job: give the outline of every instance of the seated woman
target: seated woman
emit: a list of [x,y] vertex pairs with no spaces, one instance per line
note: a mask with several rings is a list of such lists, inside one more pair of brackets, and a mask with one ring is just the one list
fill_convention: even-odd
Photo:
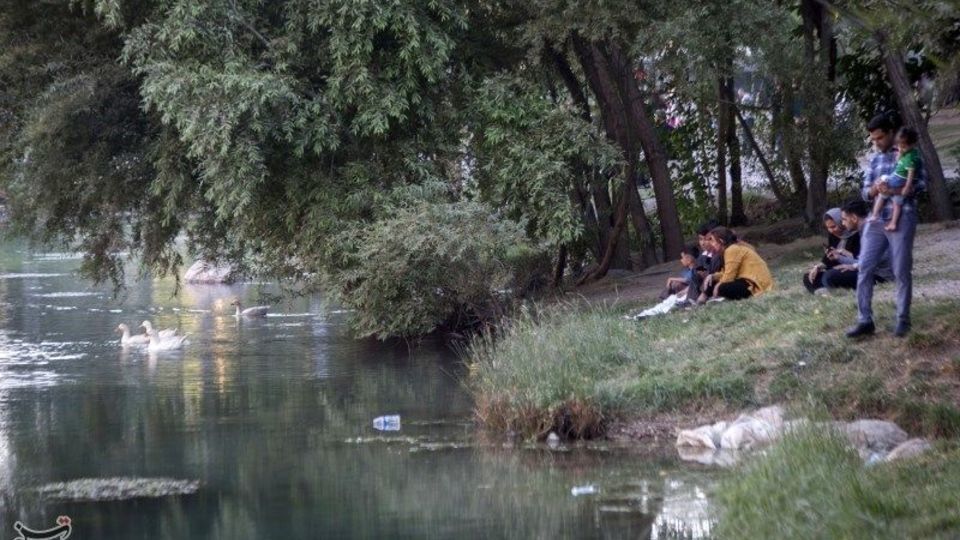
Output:
[[860,236],[858,231],[851,231],[842,226],[842,216],[840,208],[832,208],[826,212],[823,218],[824,227],[827,232],[827,243],[824,249],[824,255],[820,262],[813,266],[803,277],[803,283],[808,292],[812,293],[826,291],[826,284],[823,279],[830,271],[840,264],[840,258],[857,258],[860,250]]
[[[723,270],[708,277],[709,284],[712,288],[713,297],[735,300],[756,296],[773,289],[774,281],[766,263],[749,244],[739,241],[733,231],[724,227],[717,227],[711,231],[708,237],[716,253],[722,253],[724,263]],[[705,284],[705,291],[711,290]]]

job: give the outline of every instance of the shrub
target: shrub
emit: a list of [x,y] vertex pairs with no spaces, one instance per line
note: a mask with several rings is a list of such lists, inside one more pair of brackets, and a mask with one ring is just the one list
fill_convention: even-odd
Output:
[[547,266],[541,253],[526,237],[521,224],[498,217],[482,204],[469,202],[450,203],[421,203],[397,208],[392,216],[341,234],[339,262],[326,278],[335,299],[344,306],[355,310],[352,324],[359,335],[381,338],[422,336],[441,328],[455,329],[490,320],[502,311],[503,302],[511,297],[518,285],[522,287]]

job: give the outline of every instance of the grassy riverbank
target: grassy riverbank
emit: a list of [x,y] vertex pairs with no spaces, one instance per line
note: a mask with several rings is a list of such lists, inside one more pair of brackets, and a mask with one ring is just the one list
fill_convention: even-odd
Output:
[[960,271],[952,263],[960,246],[960,229],[956,223],[921,227],[915,253],[914,332],[906,339],[895,339],[885,327],[893,319],[892,286],[879,287],[875,307],[880,332],[872,339],[854,343],[843,336],[844,329],[856,319],[852,292],[823,297],[809,295],[799,283],[803,270],[817,258],[818,239],[797,242],[768,259],[779,286],[775,292],[745,302],[726,302],[634,322],[621,317],[638,306],[626,302],[607,306],[551,306],[519,316],[497,339],[477,340],[468,351],[479,419],[493,430],[513,430],[537,438],[554,429],[571,438],[599,435],[614,423],[663,418],[691,417],[718,417],[751,406],[812,400],[823,403],[836,418],[884,417],[895,421],[912,433],[936,436],[960,436]]
[[957,512],[957,495],[960,491],[960,449],[955,444],[943,443],[931,453],[915,459],[864,467],[857,453],[837,437],[821,433],[801,433],[787,436],[764,455],[749,462],[721,484],[716,493],[719,510],[717,528],[713,531],[718,538],[956,538],[960,531],[960,516]]

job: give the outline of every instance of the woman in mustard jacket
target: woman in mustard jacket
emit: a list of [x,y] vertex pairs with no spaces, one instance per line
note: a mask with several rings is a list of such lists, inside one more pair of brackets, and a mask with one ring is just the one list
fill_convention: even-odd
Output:
[[725,227],[716,227],[708,235],[708,241],[712,243],[714,252],[723,254],[723,269],[712,276],[713,296],[733,300],[745,299],[772,290],[774,286],[774,281],[766,263],[749,244],[738,241],[736,235],[730,230]]

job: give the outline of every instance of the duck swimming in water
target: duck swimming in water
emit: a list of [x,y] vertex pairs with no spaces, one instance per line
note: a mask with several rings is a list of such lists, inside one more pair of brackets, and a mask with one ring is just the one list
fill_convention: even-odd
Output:
[[236,308],[234,316],[238,319],[242,317],[249,318],[259,318],[266,317],[269,310],[270,306],[256,306],[243,309],[240,300],[236,300],[230,304],[237,307]]
[[145,334],[132,335],[129,328],[126,324],[120,323],[115,331],[122,333],[121,334],[120,344],[125,346],[138,345],[147,345],[149,342],[149,336]]

